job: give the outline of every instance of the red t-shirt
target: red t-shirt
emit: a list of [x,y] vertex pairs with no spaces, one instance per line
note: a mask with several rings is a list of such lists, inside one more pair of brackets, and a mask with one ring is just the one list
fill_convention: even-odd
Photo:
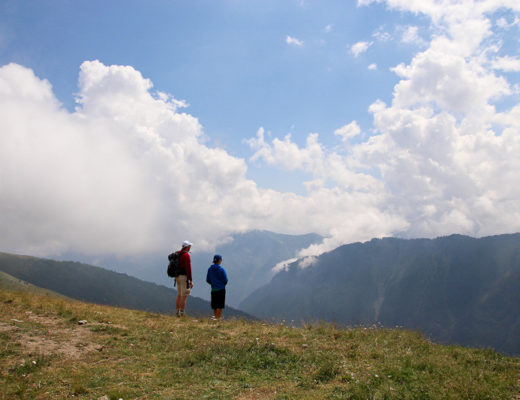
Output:
[[179,251],[180,256],[179,261],[180,268],[184,270],[187,276],[187,281],[192,281],[191,259],[190,254],[186,251],[181,251],[183,250]]

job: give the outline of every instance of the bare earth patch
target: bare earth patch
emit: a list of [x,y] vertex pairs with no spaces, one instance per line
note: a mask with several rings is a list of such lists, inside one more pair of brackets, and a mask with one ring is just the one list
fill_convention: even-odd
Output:
[[234,397],[235,400],[263,400],[275,398],[276,394],[276,390],[268,388],[258,388],[254,389],[252,388],[249,390],[247,390]]
[[[49,317],[27,313],[27,320],[23,321],[16,319],[12,319],[10,323],[6,323],[0,322],[0,332],[5,332],[9,333],[13,341],[20,344],[24,352],[40,354],[48,356],[56,354],[60,354],[70,358],[80,358],[85,354],[94,351],[101,351],[104,347],[92,341],[93,335],[87,325],[72,327],[63,327],[59,324],[61,320],[55,317]],[[20,325],[25,322],[35,322],[43,326],[41,329],[26,332]]]

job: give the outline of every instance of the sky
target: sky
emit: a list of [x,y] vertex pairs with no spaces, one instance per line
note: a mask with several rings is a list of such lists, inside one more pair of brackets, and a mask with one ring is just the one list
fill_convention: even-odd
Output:
[[361,0],[355,1],[271,0],[159,0],[141,1],[57,0],[49,1],[3,0],[0,4],[0,250],[42,256],[75,252],[85,254],[144,254],[177,247],[187,238],[199,249],[210,250],[237,232],[260,229],[289,234],[318,233],[326,237],[322,243],[303,250],[301,256],[314,256],[343,244],[379,237],[434,237],[456,233],[478,237],[520,231],[520,3],[516,0]]

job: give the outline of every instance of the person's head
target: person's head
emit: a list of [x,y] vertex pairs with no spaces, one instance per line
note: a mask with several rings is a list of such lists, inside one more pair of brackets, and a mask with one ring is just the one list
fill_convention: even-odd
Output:
[[182,250],[186,251],[190,251],[192,244],[192,243],[187,240],[185,240],[182,244]]
[[222,256],[221,256],[217,254],[218,255],[214,255],[213,259],[213,263],[216,264],[221,264],[222,260]]

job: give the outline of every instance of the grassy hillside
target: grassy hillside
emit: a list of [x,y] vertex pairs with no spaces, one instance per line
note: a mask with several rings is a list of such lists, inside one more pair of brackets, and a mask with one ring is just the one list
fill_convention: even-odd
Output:
[[47,294],[57,296],[61,296],[56,293],[49,290],[43,289],[39,287],[12,276],[4,272],[0,271],[0,289],[23,291],[27,291],[34,292],[42,294]]
[[57,399],[74,397],[80,399],[162,399],[515,399],[520,397],[520,359],[506,357],[489,350],[478,350],[432,344],[416,333],[399,329],[341,329],[325,325],[310,325],[298,328],[239,320],[227,320],[217,323],[207,319],[176,318],[171,316],[84,303],[41,294],[0,289],[0,399]]

